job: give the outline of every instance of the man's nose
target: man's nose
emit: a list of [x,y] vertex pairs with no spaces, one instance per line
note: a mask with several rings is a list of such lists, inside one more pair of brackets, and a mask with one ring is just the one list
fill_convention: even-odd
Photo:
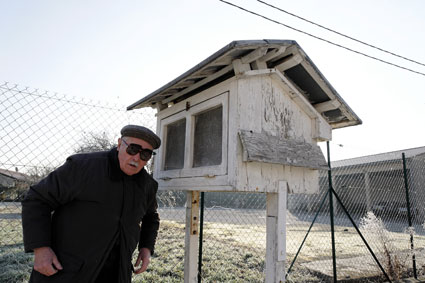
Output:
[[134,161],[140,161],[141,160],[140,157],[140,153],[138,153],[134,155],[133,154],[132,159]]

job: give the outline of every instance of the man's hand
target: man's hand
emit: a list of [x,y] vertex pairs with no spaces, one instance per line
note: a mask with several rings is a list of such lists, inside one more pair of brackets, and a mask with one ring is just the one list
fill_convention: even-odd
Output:
[[141,261],[143,263],[139,269],[135,269],[134,272],[135,274],[139,274],[145,271],[146,271],[147,268],[150,261],[151,253],[149,249],[147,248],[141,248],[139,252],[137,260],[134,266],[135,268],[140,265]]
[[34,249],[34,270],[35,270],[44,275],[49,276],[50,276],[58,272],[58,270],[62,270],[63,269],[54,252],[50,247],[42,247]]

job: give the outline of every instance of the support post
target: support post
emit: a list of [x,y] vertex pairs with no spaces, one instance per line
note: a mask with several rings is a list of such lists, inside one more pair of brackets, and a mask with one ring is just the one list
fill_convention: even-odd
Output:
[[265,283],[276,283],[285,282],[285,270],[286,248],[286,209],[287,189],[287,185],[286,181],[280,181],[278,193],[267,193],[267,223],[266,258],[266,274]]
[[204,217],[204,213],[205,205],[204,207],[205,201],[205,192],[201,192],[200,195],[200,217],[199,236],[199,243],[198,262],[198,282],[202,282],[202,264],[203,246],[203,231]]
[[[407,208],[408,224],[410,229],[413,229],[412,219],[410,203],[409,192],[408,179],[406,162],[405,153],[402,153],[403,168],[404,178],[405,187],[406,201]],[[413,268],[414,278],[417,279],[416,258],[415,259],[413,235],[412,231],[410,231],[410,239],[412,254],[412,264]]]
[[334,216],[333,197],[332,192],[333,188],[332,181],[332,170],[330,158],[330,148],[329,141],[327,141],[327,146],[328,166],[329,166],[328,173],[329,191],[328,189],[329,199],[329,208],[330,216],[331,234],[331,238],[333,266],[333,281],[337,283],[337,277],[336,256],[335,241],[334,220]]
[[185,250],[184,273],[184,283],[193,283],[197,282],[197,276],[198,270],[197,270],[199,234],[199,195],[200,195],[199,191],[187,191],[186,212],[186,217]]
[[366,171],[364,173],[365,191],[366,199],[366,203],[367,211],[371,211],[373,210],[371,198],[371,194],[370,177],[370,173]]

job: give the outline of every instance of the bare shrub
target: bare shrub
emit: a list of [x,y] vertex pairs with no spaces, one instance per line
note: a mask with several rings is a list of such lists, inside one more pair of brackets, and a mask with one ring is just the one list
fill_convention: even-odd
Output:
[[375,254],[388,275],[394,280],[398,280],[402,278],[402,274],[405,267],[396,249],[391,240],[389,231],[386,228],[381,218],[376,216],[373,212],[369,211],[360,221],[360,229],[365,236],[369,239],[369,242],[373,242],[377,243]]
[[75,150],[75,153],[86,153],[98,151],[106,151],[116,146],[115,137],[111,137],[108,133],[104,132],[99,133],[89,132],[83,135],[80,143]]

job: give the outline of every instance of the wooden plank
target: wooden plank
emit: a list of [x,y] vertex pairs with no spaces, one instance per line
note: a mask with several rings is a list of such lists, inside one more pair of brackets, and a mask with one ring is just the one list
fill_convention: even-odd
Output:
[[277,225],[276,221],[277,215],[278,204],[277,203],[277,193],[267,193],[266,198],[266,211],[267,215],[266,222],[266,256],[265,263],[266,261],[265,272],[265,282],[276,282],[275,274],[276,264],[276,257],[277,249],[276,251],[277,241],[277,237],[276,233]]
[[193,190],[192,195],[191,204],[192,202],[191,209],[191,213],[190,230],[190,234],[193,235],[199,235],[199,206],[200,192],[198,191],[194,191]]
[[243,65],[244,64],[249,64],[254,61],[263,56],[267,53],[268,47],[260,47],[246,55],[240,59]]
[[187,178],[182,178],[178,177],[157,179],[160,187],[164,186],[165,187],[183,187],[187,186],[188,188],[192,187],[196,188],[202,187],[202,188],[210,186],[227,186],[228,184],[227,176],[226,175],[222,176],[216,176],[212,178],[207,176],[197,177],[195,176]]
[[178,83],[173,87],[178,89],[181,88],[185,88],[192,85],[193,83],[194,85],[194,81],[193,79],[190,79],[182,81]]
[[270,61],[279,56],[283,54],[284,54],[287,49],[287,46],[285,46],[278,48],[274,49],[266,54],[257,60],[264,62]]
[[213,74],[185,89],[168,98],[163,101],[163,103],[167,103],[174,100],[179,97],[207,83],[212,81],[217,78],[225,74],[233,69],[233,65],[230,65],[225,67],[219,71]]
[[282,266],[285,264],[286,256],[286,223],[287,201],[287,181],[279,181],[278,197],[277,218],[277,261],[282,262]]
[[[267,193],[266,200],[267,204],[266,205],[267,214],[266,223],[266,259],[265,282],[269,283],[281,282],[285,282],[285,263],[279,259],[286,257],[283,254],[279,256],[280,253],[285,252],[281,246],[286,239],[285,235],[283,239],[279,239],[284,229],[279,223],[283,220],[278,218],[287,210],[279,212],[279,210],[283,204],[283,196],[279,196],[280,192],[278,193]],[[280,224],[286,225],[286,223],[282,223]]]
[[280,64],[274,67],[277,69],[282,72],[295,66],[301,63],[303,60],[302,56],[298,54],[295,55],[289,58]]
[[249,71],[251,70],[250,65],[247,63],[242,63],[242,61],[241,59],[237,59],[232,62],[235,75],[239,75],[245,73],[243,72]]
[[334,99],[332,100],[320,103],[314,105],[314,108],[320,113],[321,113],[339,108],[341,104],[338,100]]
[[314,127],[313,132],[313,138],[316,142],[327,141],[331,140],[332,138],[332,129],[325,119],[321,117],[318,117],[314,119],[313,123]]
[[253,161],[279,164],[316,169],[326,169],[327,165],[326,161],[319,147],[316,145],[294,140],[284,140],[266,133],[258,133],[244,130],[240,130],[239,135],[244,149],[247,153],[247,159],[243,161]]
[[199,214],[199,191],[193,192],[187,191],[186,214],[186,223],[185,246],[184,276],[184,283],[197,283],[197,273],[198,253],[199,235],[197,227],[198,220]]
[[249,162],[251,163],[247,163],[247,180],[248,182],[247,186],[250,190],[255,191],[264,191],[264,182],[261,170],[261,164],[257,162]]
[[255,61],[251,63],[252,69],[257,70],[263,69],[267,69],[267,63],[262,61],[256,60]]
[[262,85],[260,79],[253,77],[244,77],[238,80],[238,106],[239,128],[246,130],[252,130],[257,132],[261,132],[262,126],[262,121],[261,117],[263,108],[261,104],[262,103],[261,96],[261,89]]

